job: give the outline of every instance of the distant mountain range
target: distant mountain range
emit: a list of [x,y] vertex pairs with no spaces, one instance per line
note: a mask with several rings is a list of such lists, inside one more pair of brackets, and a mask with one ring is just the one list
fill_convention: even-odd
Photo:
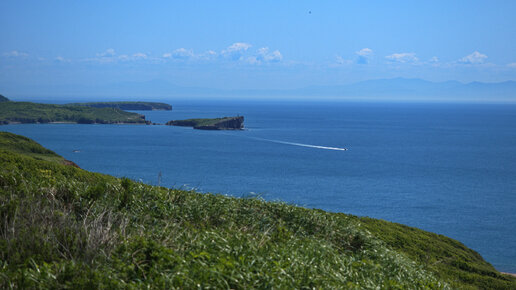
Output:
[[24,87],[28,92],[15,92],[12,87],[4,91],[0,85],[0,93],[7,95],[59,96],[76,97],[105,97],[115,99],[120,98],[131,99],[160,99],[190,97],[203,98],[207,97],[228,98],[243,97],[266,98],[277,98],[281,97],[296,98],[332,98],[384,100],[436,100],[440,101],[451,100],[476,101],[509,101],[516,102],[516,81],[509,81],[494,83],[473,82],[469,83],[463,83],[456,81],[433,82],[420,79],[395,78],[391,79],[380,79],[363,81],[347,85],[327,86],[310,86],[302,88],[281,90],[275,89],[256,89],[240,90],[218,89],[198,87],[186,87],[178,86],[164,80],[157,80],[142,82],[126,82],[97,86],[89,86],[85,85],[75,86]]
[[425,99],[429,100],[434,99],[438,100],[449,99],[472,100],[512,100],[516,101],[516,81],[510,81],[495,83],[491,83],[473,82],[465,84],[457,81],[434,82],[418,79],[395,78],[393,79],[382,79],[363,81],[348,85],[338,86],[315,86],[303,88],[295,91],[300,95],[313,96],[319,95],[323,96],[342,97],[360,97],[384,99]]

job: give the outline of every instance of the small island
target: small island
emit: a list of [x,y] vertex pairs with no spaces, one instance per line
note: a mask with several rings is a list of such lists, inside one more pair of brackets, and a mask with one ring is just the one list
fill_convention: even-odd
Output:
[[168,104],[164,103],[156,102],[139,102],[141,101],[135,102],[124,101],[120,102],[99,102],[77,103],[72,103],[67,105],[77,106],[75,105],[84,106],[98,108],[117,108],[123,110],[139,110],[143,111],[144,110],[148,111],[153,110],[151,111],[158,110],[168,110],[166,111],[172,110],[172,106]]
[[194,129],[207,130],[242,130],[244,127],[244,116],[237,116],[235,117],[229,117],[206,119],[197,119],[175,120],[171,120],[164,125],[176,126],[180,126],[193,127]]

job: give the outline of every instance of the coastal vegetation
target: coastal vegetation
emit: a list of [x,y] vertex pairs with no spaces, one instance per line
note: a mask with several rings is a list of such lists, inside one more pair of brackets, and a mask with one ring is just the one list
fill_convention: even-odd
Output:
[[132,102],[124,101],[122,102],[96,102],[80,103],[76,103],[68,104],[73,106],[77,105],[90,107],[101,108],[117,108],[123,110],[172,110],[172,106],[168,104],[164,103],[154,102]]
[[516,288],[516,278],[498,272],[477,253],[454,240],[414,228],[378,220],[299,207],[279,202],[269,202],[256,198],[240,198],[146,185],[140,182],[90,172],[62,164],[62,157],[27,138],[9,133],[0,133],[0,273],[0,288],[208,288],[397,288],[416,288],[505,289]]
[[194,129],[213,130],[238,130],[243,128],[244,116],[238,116],[236,117],[209,118],[201,119],[172,120],[166,123],[166,125],[177,126],[182,126],[193,127]]
[[72,105],[64,105],[46,104],[27,102],[16,102],[11,101],[0,104],[0,124],[21,123],[44,123],[61,122],[85,124],[106,124],[119,123],[142,124],[148,124],[143,115],[131,112],[127,112],[117,108],[96,108],[84,106]]
[[9,99],[2,95],[0,95],[0,102],[5,102],[9,101]]

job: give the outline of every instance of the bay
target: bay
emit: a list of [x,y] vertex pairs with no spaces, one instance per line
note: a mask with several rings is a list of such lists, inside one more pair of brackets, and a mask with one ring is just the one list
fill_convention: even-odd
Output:
[[174,111],[141,111],[151,121],[161,123],[174,119],[214,117],[244,115],[246,131],[205,131],[169,126],[47,124],[7,125],[0,129],[29,137],[77,164],[84,169],[171,187],[179,187],[240,197],[259,196],[267,200],[279,200],[307,207],[383,219],[413,226],[454,238],[477,251],[500,271],[516,273],[516,105],[409,103],[381,103],[268,101],[210,101],[168,100]]

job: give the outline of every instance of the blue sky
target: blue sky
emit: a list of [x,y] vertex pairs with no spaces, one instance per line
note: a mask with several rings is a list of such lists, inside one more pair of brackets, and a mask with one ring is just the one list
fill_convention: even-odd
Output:
[[435,81],[446,80],[496,82],[516,79],[516,1],[264,1],[45,1],[1,0],[0,8],[0,86],[13,94],[46,85],[55,86],[56,90],[63,86],[101,86],[109,83],[163,80],[181,86],[207,87],[233,89],[285,89],[316,85],[337,85],[378,78],[412,77]]

